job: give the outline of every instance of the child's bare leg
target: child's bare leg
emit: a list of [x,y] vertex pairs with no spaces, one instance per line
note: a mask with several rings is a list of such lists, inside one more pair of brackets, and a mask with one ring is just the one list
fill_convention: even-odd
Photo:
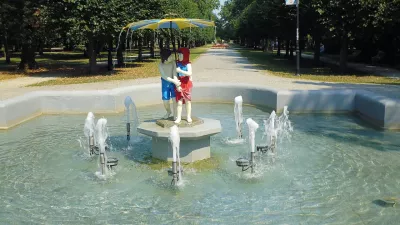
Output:
[[191,115],[191,101],[186,100],[186,106],[187,118],[187,122],[190,123],[192,122]]
[[173,111],[172,109],[173,113],[173,117],[175,117],[172,119],[176,120],[177,118],[177,105],[176,98],[172,98],[173,104]]
[[164,103],[164,107],[166,111],[166,113],[163,118],[165,119],[169,118],[171,114],[170,101],[171,100],[164,100],[163,103]]
[[177,117],[175,121],[174,122],[178,124],[179,123],[181,122],[182,106],[182,100],[179,100],[177,104]]

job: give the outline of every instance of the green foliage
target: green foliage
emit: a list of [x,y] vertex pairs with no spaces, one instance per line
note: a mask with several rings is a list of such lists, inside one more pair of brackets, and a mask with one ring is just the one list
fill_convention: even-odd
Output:
[[[164,8],[164,12],[167,14],[174,14],[178,17],[185,18],[197,18],[211,20],[216,20],[217,18],[212,11],[219,7],[219,0],[168,0]],[[206,28],[204,29],[187,29],[179,31],[176,31],[176,35],[180,36],[184,40],[199,42],[210,42],[214,40],[214,28]]]
[[[383,49],[387,52],[391,52],[391,57],[394,57],[396,51],[400,52],[400,0],[339,0],[335,1],[329,0],[301,0],[299,5],[300,15],[300,40],[304,40],[307,35],[311,35],[315,39],[327,40],[328,43],[332,43],[328,49],[346,49],[348,44],[351,46],[357,46],[363,49],[363,54],[367,54],[366,59],[370,58],[371,54],[375,54],[379,48]],[[220,13],[221,18],[218,23],[217,35],[224,39],[235,39],[243,44],[253,45],[265,39],[274,39],[277,37],[283,40],[295,40],[296,36],[296,7],[292,5],[287,7],[284,0],[228,0],[223,6]],[[371,46],[369,50],[365,51],[368,47],[363,46]]]
[[[72,46],[89,44],[89,56],[93,55],[93,51],[109,43],[115,40],[122,28],[129,23],[146,19],[162,18],[168,13],[174,13],[184,17],[216,20],[213,9],[219,8],[219,0],[100,0],[0,0],[0,30],[1,40],[6,39],[9,44],[16,46],[23,46],[22,51],[28,54],[21,54],[21,57],[34,62],[34,51],[39,48],[64,46],[72,49]],[[200,42],[214,41],[214,29],[192,30],[175,33],[185,39]],[[134,38],[145,37],[151,38],[152,31],[134,32]],[[95,57],[89,63],[96,64]]]
[[[400,0],[341,0],[337,1],[325,0],[302,0],[300,3],[300,18],[301,24],[300,31],[303,31],[303,37],[317,29],[325,29],[326,34],[331,37],[340,36],[345,32],[350,37],[355,37],[365,29],[371,28],[371,26],[380,27],[390,23],[400,23],[399,13],[400,5]],[[294,37],[294,33],[296,17],[294,6],[286,6],[283,0],[228,0],[222,8],[221,13],[221,21],[219,30],[228,29],[234,29],[236,37],[245,36],[255,38],[261,38],[267,35],[272,36],[284,36]]]

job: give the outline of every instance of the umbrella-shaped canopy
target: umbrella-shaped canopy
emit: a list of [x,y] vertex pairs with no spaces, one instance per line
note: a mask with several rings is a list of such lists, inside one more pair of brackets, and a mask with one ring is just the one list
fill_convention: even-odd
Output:
[[[153,30],[166,28],[167,29],[171,29],[171,36],[174,40],[172,29],[198,28],[215,27],[214,21],[206,20],[202,19],[184,18],[167,18],[165,19],[156,19],[144,20],[136,22],[131,23],[124,27],[122,31],[126,30],[130,30],[135,31],[145,29],[149,29]],[[177,57],[176,54],[176,50],[175,43],[173,40],[173,47],[175,55],[175,61]]]
[[136,22],[131,23],[124,27],[124,29],[130,29],[134,31],[141,29],[153,29],[151,30],[167,28],[173,29],[198,28],[212,27],[216,25],[213,21],[200,19],[180,18],[171,18],[169,19],[156,19],[144,20]]

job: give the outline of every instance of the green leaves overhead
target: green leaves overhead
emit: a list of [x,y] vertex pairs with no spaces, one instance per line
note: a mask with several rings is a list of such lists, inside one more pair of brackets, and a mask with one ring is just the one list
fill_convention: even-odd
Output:
[[[345,33],[354,38],[364,33],[366,29],[378,28],[387,25],[396,27],[400,22],[400,0],[339,0],[335,1],[329,0],[300,0],[300,31],[303,37],[308,34],[322,33],[327,37],[332,37],[339,36]],[[263,39],[267,36],[272,37],[282,37],[286,39],[294,39],[295,35],[296,19],[296,11],[294,6],[286,6],[284,0],[228,0],[221,9],[221,21],[219,29],[219,34],[223,33],[227,34],[226,30],[232,30],[231,38]]]
[[[211,19],[212,12],[219,4],[218,0],[145,0],[147,1],[139,0],[64,0],[60,1],[64,12],[60,12],[59,17],[61,23],[65,24],[71,35],[84,37],[91,36],[99,38],[111,35],[115,38],[120,30],[127,24],[131,22],[147,19],[162,18],[165,14],[170,13],[177,14],[182,17],[203,18]],[[197,37],[201,38],[201,35]]]

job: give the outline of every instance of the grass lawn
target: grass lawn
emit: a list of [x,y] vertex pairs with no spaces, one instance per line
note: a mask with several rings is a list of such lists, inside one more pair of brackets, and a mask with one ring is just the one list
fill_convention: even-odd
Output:
[[88,63],[88,59],[83,57],[83,53],[71,52],[47,52],[42,56],[36,56],[36,60],[40,67],[40,69],[36,70],[31,70],[21,71],[16,69],[20,61],[20,52],[12,53],[10,64],[6,64],[4,57],[0,59],[0,80],[12,79],[17,77],[38,76],[61,76],[64,74],[72,74],[74,70],[72,68],[77,67],[84,65]]
[[18,74],[12,73],[14,72],[0,72],[0,82],[5,80],[12,79],[18,77],[24,76],[25,75]]
[[248,58],[250,62],[269,74],[282,77],[293,78],[305,80],[311,80],[329,82],[354,83],[362,83],[385,84],[400,85],[400,79],[395,79],[386,77],[378,76],[371,74],[367,74],[349,69],[348,73],[343,75],[339,73],[339,66],[325,64],[321,62],[321,66],[313,66],[313,60],[302,58],[300,64],[300,69],[301,77],[295,77],[294,75],[296,71],[296,62],[295,58],[289,59],[284,58],[284,52],[280,57],[275,54],[249,49],[238,49],[241,55]]
[[[4,60],[0,62],[0,81],[17,77],[26,76],[56,76],[60,78],[31,85],[30,86],[64,85],[69,84],[89,83],[116,80],[122,80],[143,78],[159,76],[158,67],[159,59],[146,59],[142,62],[129,62],[125,68],[115,68],[114,71],[107,71],[107,64],[105,63],[98,65],[98,72],[88,75],[88,58],[83,57],[83,53],[67,52],[60,52],[58,53],[45,53],[45,55],[36,59],[41,69],[37,70],[29,70],[23,73],[14,71],[19,61],[18,55],[11,58],[12,62],[11,65],[5,65]],[[202,47],[198,47],[190,50],[191,51],[190,60],[193,61],[197,59],[200,55],[208,50],[211,45],[207,45]],[[102,57],[102,62],[107,60],[105,53]],[[148,51],[144,51],[144,53],[148,53]]]

